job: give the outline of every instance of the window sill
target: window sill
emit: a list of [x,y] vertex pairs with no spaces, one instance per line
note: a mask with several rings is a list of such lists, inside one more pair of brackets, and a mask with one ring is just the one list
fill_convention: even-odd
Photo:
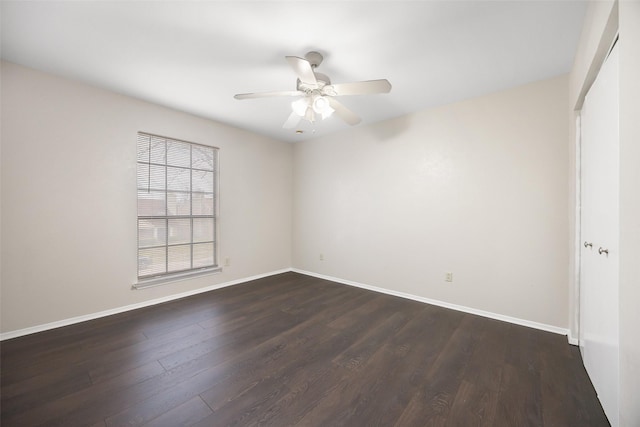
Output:
[[210,275],[220,273],[223,269],[220,267],[212,267],[205,269],[174,274],[146,279],[142,279],[132,285],[132,290],[139,290],[163,285],[175,282],[191,279],[196,277]]

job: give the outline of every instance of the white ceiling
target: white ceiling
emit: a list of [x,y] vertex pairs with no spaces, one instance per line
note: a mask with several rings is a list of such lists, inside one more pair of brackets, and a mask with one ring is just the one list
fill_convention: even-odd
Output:
[[333,83],[386,78],[394,85],[390,94],[344,97],[339,100],[363,118],[360,126],[569,72],[579,37],[586,6],[585,1],[253,1],[163,1],[1,1],[1,58],[36,69],[85,81],[101,87],[286,141],[296,141],[349,128],[335,116],[312,125],[302,124],[303,135],[281,128],[291,111],[291,97],[237,101],[232,96],[237,93],[295,89],[296,78],[283,56],[301,56],[314,49],[326,56],[318,71],[329,75]]

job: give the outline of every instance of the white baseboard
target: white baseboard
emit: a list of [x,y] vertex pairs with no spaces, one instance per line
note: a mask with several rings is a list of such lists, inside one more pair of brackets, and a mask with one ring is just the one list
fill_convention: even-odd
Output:
[[569,344],[576,346],[579,346],[579,339],[573,335],[572,331],[570,330],[568,330],[568,334],[567,335]]
[[243,283],[262,278],[274,275],[292,271],[288,268],[262,274],[213,285],[181,293],[155,299],[125,306],[71,318],[8,332],[0,334],[0,341],[66,326],[78,323],[137,309],[154,305],[186,297],[210,291]]
[[567,336],[570,344],[577,345],[577,340],[569,335],[569,330],[551,325],[536,322],[512,317],[468,307],[432,299],[401,292],[394,291],[348,280],[320,274],[293,268],[291,271],[335,282],[403,298],[434,305],[459,311],[515,324]]
[[0,334],[0,341],[40,332],[129,311],[154,305],[242,283],[291,271],[302,274],[373,291],[455,310],[537,329],[567,336],[569,344],[578,345],[578,339],[572,336],[569,330],[550,325],[512,317],[459,305],[378,287],[294,268],[289,268],[235,280],[189,291],[151,300],[116,308],[71,318]]

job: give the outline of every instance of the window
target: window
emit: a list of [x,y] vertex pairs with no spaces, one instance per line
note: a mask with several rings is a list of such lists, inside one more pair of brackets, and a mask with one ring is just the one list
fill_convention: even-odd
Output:
[[139,133],[137,143],[137,174],[138,280],[142,281],[176,274],[210,270],[217,267],[216,240],[216,202],[217,148],[143,133]]

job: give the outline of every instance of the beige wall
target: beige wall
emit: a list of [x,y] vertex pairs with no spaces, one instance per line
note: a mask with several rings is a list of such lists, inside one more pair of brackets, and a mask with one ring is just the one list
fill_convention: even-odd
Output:
[[[291,267],[291,210],[292,148],[290,144],[275,141],[227,126],[102,90],[77,82],[66,80],[4,62],[1,69],[2,99],[2,227],[2,332],[12,331],[133,304]],[[130,290],[136,279],[136,134],[138,130],[220,147],[220,259],[231,258],[231,266],[221,273],[138,291]]]
[[[637,306],[640,299],[640,190],[640,124],[640,78],[640,2],[624,0],[617,2],[608,0],[590,3],[586,16],[584,27],[573,68],[570,77],[571,108],[577,111],[581,108],[583,99],[604,60],[615,34],[619,32],[620,102],[620,210],[619,279],[620,401],[620,427],[640,426],[640,345],[638,329],[640,322],[640,311]],[[571,327],[577,337],[578,289],[573,282],[572,302],[573,320]],[[570,140],[570,151],[575,150],[575,135]],[[571,163],[570,177],[575,175],[575,164]],[[575,189],[575,180],[570,180],[570,186]],[[571,259],[576,255],[572,252]]]
[[[294,150],[294,227],[293,264],[295,268],[395,291],[563,328],[568,328],[568,271],[569,241],[567,201],[569,116],[567,75],[497,93],[295,145]],[[448,270],[453,273],[453,283],[446,283],[443,278]]]

